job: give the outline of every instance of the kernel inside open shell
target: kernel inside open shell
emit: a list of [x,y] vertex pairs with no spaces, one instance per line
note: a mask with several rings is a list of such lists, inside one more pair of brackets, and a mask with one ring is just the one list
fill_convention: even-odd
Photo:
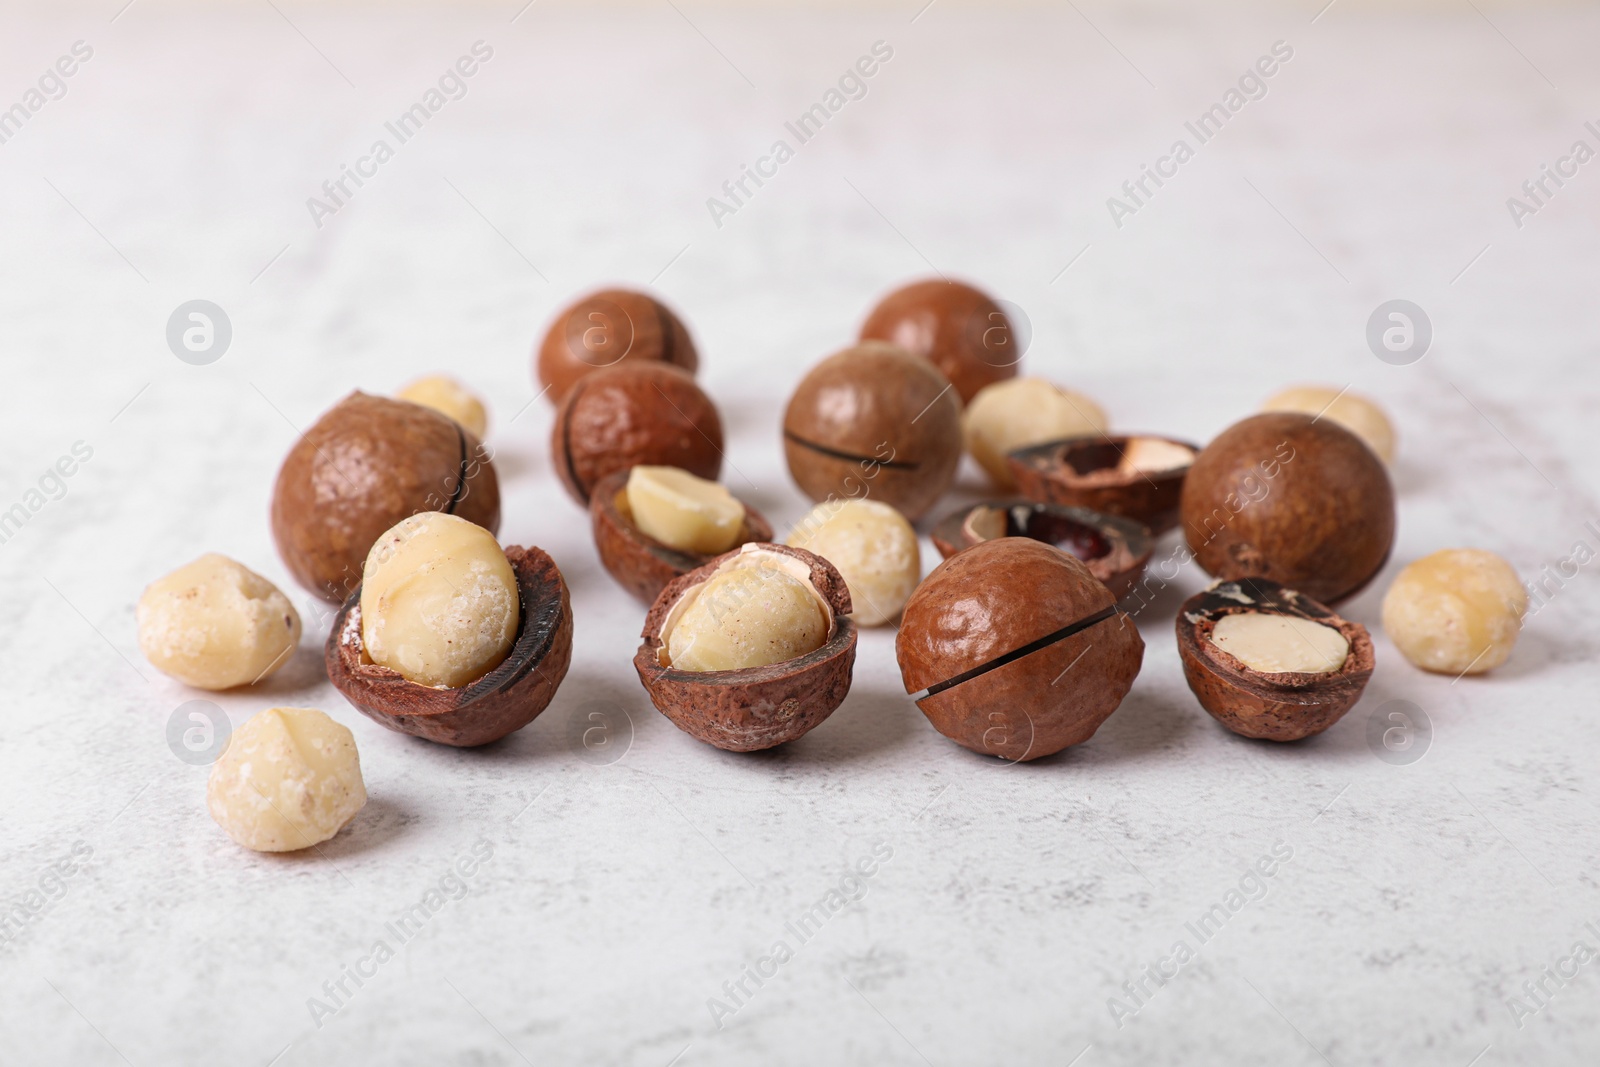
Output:
[[1019,500],[977,504],[947,516],[932,530],[932,539],[944,558],[980,542],[1011,536],[1026,537],[1056,546],[1080,560],[1119,600],[1131,591],[1141,578],[1154,547],[1149,530],[1140,523],[1083,508]]
[[1157,435],[1091,435],[1035,445],[1009,453],[1007,460],[1020,492],[1030,500],[1076,506],[1138,521],[1157,535],[1177,526],[1183,482],[1200,449],[1196,444]]

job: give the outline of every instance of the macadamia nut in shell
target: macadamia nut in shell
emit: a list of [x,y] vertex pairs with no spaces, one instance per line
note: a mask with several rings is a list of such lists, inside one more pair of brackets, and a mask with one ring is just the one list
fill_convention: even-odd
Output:
[[153,582],[142,594],[136,609],[140,650],[160,671],[197,688],[219,690],[258,682],[290,660],[301,636],[301,619],[284,594],[270,582],[224,555],[209,553]]
[[1516,642],[1528,603],[1528,594],[1513,568],[1494,553],[1476,549],[1445,549],[1418,560],[1403,569],[1386,593],[1381,610],[1384,631],[1412,664],[1429,671],[1459,675],[1484,673],[1506,662]]
[[920,550],[915,530],[898,510],[872,500],[830,500],[817,505],[791,532],[785,543],[814,552],[831,562],[845,579],[855,608],[851,618],[860,625],[877,626],[896,618],[922,576]]
[[212,767],[207,787],[207,804],[212,817],[239,845],[261,852],[285,852],[315,846],[332,838],[364,807],[367,797],[352,731],[313,708],[273,707],[256,714],[231,735],[224,753]]

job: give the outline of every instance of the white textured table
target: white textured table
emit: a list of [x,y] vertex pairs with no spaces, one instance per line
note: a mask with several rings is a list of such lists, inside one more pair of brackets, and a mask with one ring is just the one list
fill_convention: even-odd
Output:
[[[1380,592],[1398,565],[1441,546],[1488,546],[1532,577],[1597,536],[1595,287],[1600,164],[1586,163],[1515,223],[1506,200],[1561,160],[1600,112],[1595,10],[1455,6],[1389,15],[1347,0],[1213,14],[1085,3],[990,13],[920,0],[854,13],[744,12],[689,2],[599,13],[552,2],[333,11],[289,3],[182,8],[105,2],[0,11],[0,109],[21,102],[0,146],[0,512],[21,503],[28,521],[1,544],[0,891],[16,919],[0,930],[0,1063],[95,1064],[921,1063],[1592,1064],[1600,1053],[1596,966],[1573,942],[1600,949],[1594,564],[1552,591],[1505,669],[1457,684],[1410,669],[1376,626]],[[1206,439],[1291,380],[1329,381],[1383,397],[1401,426],[1399,546],[1388,574],[1346,612],[1373,627],[1381,664],[1362,704],[1326,735],[1292,747],[1247,743],[1213,724],[1184,687],[1170,630],[1174,606],[1205,579],[1187,571],[1141,619],[1149,653],[1132,695],[1089,744],[1027,767],[978,758],[938,737],[901,692],[888,630],[864,636],[851,697],[825,725],[782,751],[738,757],[693,742],[652,711],[629,666],[641,612],[606,577],[547,463],[548,405],[533,401],[527,354],[557,304],[601,281],[654,286],[689,317],[730,430],[730,482],[783,528],[803,513],[774,431],[782,400],[806,365],[847,340],[878,293],[933,268],[975,279],[1025,309],[1035,333],[1027,367],[1100,397],[1119,425]],[[321,706],[357,732],[371,802],[322,855],[256,856],[234,846],[205,815],[203,769],[173,758],[164,731],[187,692],[138,656],[132,606],[144,582],[206,550],[227,552],[291,589],[266,529],[271,477],[296,433],[353,386],[378,391],[447,367],[491,397],[508,541],[546,546],[575,592],[576,654],[558,699],[534,725],[487,751],[451,751],[383,731],[354,712],[321,677],[319,608],[295,589],[309,630],[297,659],[267,686],[216,697],[235,722],[277,702]],[[1366,318],[1394,297],[1422,305],[1436,336],[1420,363],[1391,367],[1367,351]],[[227,310],[232,347],[210,366],[180,363],[163,336],[172,309],[200,297]],[[493,54],[382,164],[360,162],[395,120],[481,39]],[[1410,766],[1380,761],[1366,740],[1375,709],[1404,698],[1427,713],[1432,747]],[[880,40],[893,50],[865,88],[804,145],[784,130]],[[1203,145],[1186,128],[1280,40],[1294,53]],[[1115,226],[1106,201],[1182,137],[1197,150]],[[492,854],[405,939],[388,928],[474,849]],[[796,151],[729,214],[705,203],[782,138]],[[595,764],[572,738],[590,710],[609,707],[621,759]],[[318,220],[306,203],[347,164],[373,175]],[[1243,881],[1250,898],[1204,941],[1188,927]],[[856,897],[802,941],[789,926],[839,887]],[[40,476],[78,442],[93,454],[60,482]],[[80,40],[72,76],[25,92]]]

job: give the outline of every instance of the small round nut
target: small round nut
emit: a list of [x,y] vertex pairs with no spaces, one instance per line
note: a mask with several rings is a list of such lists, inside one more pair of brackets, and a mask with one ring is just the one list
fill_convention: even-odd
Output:
[[1445,549],[1418,560],[1404,568],[1388,589],[1381,608],[1384,631],[1410,662],[1425,670],[1456,675],[1484,673],[1506,662],[1516,642],[1529,598],[1514,569],[1495,553],[1477,549]]
[[962,403],[970,402],[984,386],[1016,376],[1022,342],[1004,309],[986,293],[968,284],[937,278],[911,283],[885,296],[869,314],[860,331],[860,340],[890,342],[930,361],[949,380]]
[[1321,386],[1298,386],[1284,390],[1271,398],[1261,407],[1263,412],[1298,412],[1326,418],[1348,429],[1369,446],[1387,464],[1393,464],[1396,448],[1396,434],[1392,423],[1379,405],[1370,398],[1344,390]]
[[259,682],[289,661],[301,637],[301,619],[285,595],[274,584],[226,556],[210,552],[150,584],[141,596],[136,611],[140,649],[149,661],[164,673],[199,689],[218,690]]
[[830,635],[830,611],[814,587],[787,571],[768,565],[725,570],[704,583],[664,635],[670,667],[691,672],[743,670],[791,660],[821,648]]
[[236,843],[258,852],[286,852],[314,846],[333,838],[365,804],[367,797],[352,731],[315,708],[272,707],[256,714],[230,736],[225,752],[212,767],[207,786],[207,805],[212,817]]
[[894,507],[872,500],[829,500],[815,506],[792,530],[784,543],[811,551],[832,563],[844,578],[855,610],[850,618],[861,626],[877,626],[896,618],[921,578],[920,548],[914,528]]
[[1014,489],[1017,484],[1007,462],[1007,454],[1021,448],[1052,441],[1104,433],[1109,426],[1103,408],[1087,397],[1040,378],[1020,378],[989,384],[974,397],[964,411],[962,425],[966,448],[999,489]]
[[551,322],[536,355],[535,374],[553,404],[559,405],[577,381],[592,372],[624,362],[654,361],[674,365],[693,375],[698,367],[698,355],[692,339],[680,317],[664,304],[643,293],[613,288],[586,295],[560,311]]
[[504,551],[490,532],[459,517],[428,511],[402,520],[374,543],[367,557],[361,590],[362,638],[369,659],[423,686],[456,688],[473,682],[501,664],[515,640],[519,622],[518,586]]
[[710,556],[725,552],[737,542],[745,523],[746,509],[727,489],[717,482],[701,478],[675,467],[640,465],[630,469],[625,488],[627,505],[638,529],[647,536],[677,551]]
[[428,407],[453,419],[480,440],[486,436],[487,416],[483,402],[459,381],[447,375],[434,375],[420,378],[410,383],[396,393],[397,398]]

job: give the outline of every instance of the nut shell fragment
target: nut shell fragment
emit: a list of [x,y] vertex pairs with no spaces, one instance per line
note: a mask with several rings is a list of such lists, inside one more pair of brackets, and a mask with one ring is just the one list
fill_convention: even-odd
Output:
[[[1096,435],[1039,444],[1012,452],[1006,457],[1020,493],[1030,500],[1074,506],[1134,520],[1148,527],[1156,536],[1178,525],[1182,487],[1199,446],[1175,439],[1146,435]],[[1157,469],[1140,466],[1141,453],[1159,449],[1175,457],[1175,465]],[[1187,462],[1177,459],[1187,453]]]

